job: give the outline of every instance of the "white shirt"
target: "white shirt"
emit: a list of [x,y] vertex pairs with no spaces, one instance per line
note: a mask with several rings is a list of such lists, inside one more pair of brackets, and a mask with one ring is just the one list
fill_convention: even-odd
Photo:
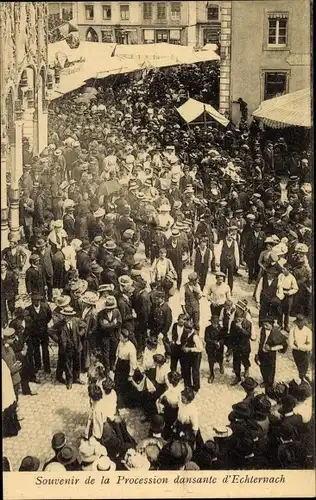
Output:
[[222,282],[219,286],[216,282],[214,285],[211,285],[208,296],[208,299],[212,304],[217,305],[223,305],[226,301],[227,300],[231,298],[231,292],[229,287],[227,283]]
[[107,418],[113,420],[116,413],[117,397],[116,393],[113,389],[109,395],[104,395],[101,400],[97,401],[94,407],[92,420],[93,424],[93,436],[97,439],[101,439],[103,432],[103,425]]
[[282,272],[279,276],[279,282],[283,289],[284,294],[289,296],[293,295],[298,292],[298,287],[297,282],[295,277],[290,272],[286,277]]
[[39,314],[41,306],[40,305],[38,306],[33,305],[34,308],[37,314]]
[[[278,282],[277,287],[276,297],[280,299],[281,300],[283,300],[284,296],[283,288],[282,284],[282,280],[280,280],[280,274],[278,278],[277,277]],[[263,279],[262,277],[259,281],[256,292],[255,291],[256,302],[260,303],[260,298],[263,287]],[[267,281],[269,285],[270,286],[273,281],[273,279],[268,279]]]
[[307,423],[312,419],[313,405],[312,396],[308,398],[303,402],[299,403],[298,403],[294,409],[294,413],[302,416],[303,422],[303,423]]
[[159,402],[165,397],[167,401],[170,406],[174,408],[178,406],[180,402],[181,398],[181,393],[184,388],[184,386],[182,382],[180,382],[176,387],[172,386],[169,387],[161,396],[157,402],[156,407],[157,405],[158,413],[162,413],[164,408],[162,404]]
[[[288,339],[289,348],[306,352],[310,352],[312,349],[312,332],[309,328],[305,326],[301,329],[295,324],[290,331]],[[294,341],[295,341],[297,345],[294,345]]]
[[184,326],[181,326],[177,325],[177,338],[175,342],[175,344],[180,345],[181,345],[181,337],[183,333]]
[[163,279],[166,275],[168,271],[168,263],[167,259],[157,259],[155,268],[156,270],[156,279],[158,280]]
[[199,422],[198,411],[194,401],[188,404],[183,404],[180,399],[179,405],[178,418],[177,416],[178,421],[184,424],[191,424],[194,431],[198,431],[199,427]]
[[165,363],[161,366],[157,366],[156,369],[156,382],[159,384],[168,384],[168,381],[167,376],[170,370],[170,366],[166,363]]
[[165,349],[163,344],[158,344],[156,349],[151,350],[146,347],[145,347],[143,356],[143,360],[142,364],[144,372],[145,371],[154,368],[155,368],[155,364],[153,360],[153,356],[156,354],[160,354],[165,355]]
[[129,360],[130,364],[130,370],[129,375],[132,376],[137,366],[137,358],[136,349],[134,345],[131,341],[127,340],[129,341],[125,342],[120,341],[118,345],[117,352],[117,358],[123,360]]

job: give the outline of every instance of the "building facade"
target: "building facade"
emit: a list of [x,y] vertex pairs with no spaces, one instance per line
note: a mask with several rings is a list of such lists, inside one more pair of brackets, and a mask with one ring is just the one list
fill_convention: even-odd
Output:
[[[226,37],[230,37],[230,50],[221,47],[222,57],[226,56],[226,69],[221,75],[221,110],[230,110],[233,121],[238,121],[240,116],[239,105],[236,101],[241,97],[248,105],[249,118],[262,101],[283,94],[307,88],[311,85],[311,13],[309,0],[233,0],[230,7],[222,18],[222,40],[225,41]],[[224,20],[229,23],[229,27],[223,27]],[[226,101],[229,94],[229,103]]]
[[20,228],[19,221],[19,181],[23,172],[23,162],[22,143],[27,139],[30,148],[36,156],[47,146],[47,126],[48,110],[47,87],[49,81],[52,77],[48,69],[48,52],[47,48],[48,32],[47,25],[48,11],[47,4],[43,2],[1,2],[0,7],[1,21],[1,40],[0,44],[1,72],[1,245],[3,249],[7,244],[7,236],[9,230],[18,237]]
[[175,1],[169,2],[113,2],[109,1],[101,2],[86,2],[49,3],[50,15],[59,16],[63,20],[67,20],[71,12],[73,22],[78,25],[80,32],[80,39],[88,41],[127,44],[158,43],[163,42],[186,45],[190,44],[195,45],[196,41],[196,2],[192,1],[180,2]]

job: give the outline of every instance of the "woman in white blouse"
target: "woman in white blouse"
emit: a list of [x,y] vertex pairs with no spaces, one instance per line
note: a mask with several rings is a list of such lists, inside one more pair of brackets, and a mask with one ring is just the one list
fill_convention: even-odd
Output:
[[181,393],[184,387],[182,381],[181,375],[174,371],[168,373],[167,378],[167,384],[168,386],[166,390],[157,401],[156,405],[158,413],[163,413],[164,423],[165,421],[164,436],[166,439],[173,438],[172,427],[175,423],[177,419],[178,414],[179,404],[181,400]]
[[196,448],[196,445],[200,445],[202,441],[201,435],[199,429],[199,421],[198,410],[194,401],[195,395],[193,389],[189,388],[185,388],[181,393],[181,399],[179,403],[179,407],[177,419],[175,426],[176,434],[179,439],[184,439],[188,441],[193,450]]
[[115,370],[114,368],[115,375],[114,379],[118,400],[118,407],[119,409],[127,407],[129,398],[128,397],[130,390],[130,383],[135,370],[137,366],[137,358],[136,349],[133,343],[129,339],[130,334],[128,330],[122,329],[116,355]]

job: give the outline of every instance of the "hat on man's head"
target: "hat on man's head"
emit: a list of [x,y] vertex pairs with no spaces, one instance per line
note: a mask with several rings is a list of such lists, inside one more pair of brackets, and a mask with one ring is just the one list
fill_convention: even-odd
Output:
[[126,275],[123,275],[118,278],[118,279],[120,287],[123,288],[129,287],[133,286],[133,281],[130,276]]
[[240,384],[243,389],[247,392],[248,392],[255,389],[258,385],[258,383],[251,377],[246,377],[242,382],[241,384]]
[[98,287],[98,291],[99,293],[106,292],[113,292],[115,287],[114,286],[113,284],[103,284]]
[[15,336],[15,329],[10,327],[7,327],[2,329],[2,337],[5,338],[9,338]]
[[74,316],[76,315],[76,311],[70,306],[67,306],[62,309],[61,308],[60,314],[64,315],[65,316]]
[[246,219],[254,221],[256,218],[257,217],[253,214],[247,214],[246,217]]
[[53,434],[53,436],[51,444],[54,451],[59,450],[63,448],[65,446],[66,442],[66,437],[64,433],[60,432]]
[[33,293],[29,296],[31,296],[31,300],[42,301],[43,299],[43,295],[39,293],[35,293],[37,292]]
[[117,247],[116,243],[112,240],[109,240],[104,243],[103,242],[103,247],[107,250],[112,251]]
[[29,314],[28,310],[21,307],[17,307],[15,310],[15,316],[18,317],[24,317],[24,318],[28,316],[29,316]]
[[40,466],[40,460],[36,457],[31,456],[27,456],[23,458],[19,468],[19,471],[27,472],[31,472],[38,471]]
[[47,465],[43,471],[48,472],[56,473],[56,474],[64,472],[66,472],[66,470],[65,466],[58,462],[52,462],[48,464]]
[[116,464],[107,456],[102,456],[97,460],[96,460],[94,469],[95,468],[98,471],[115,471],[116,469]]
[[232,405],[233,412],[235,413],[238,418],[249,419],[251,416],[251,411],[250,407],[247,403],[242,401],[236,404]]
[[152,417],[152,418],[150,426],[152,432],[157,434],[161,432],[164,429],[165,425],[164,419],[161,415],[157,414]]
[[61,295],[57,297],[56,296],[55,302],[56,306],[62,308],[63,308],[69,305],[71,300],[70,296],[66,295]]
[[44,239],[39,239],[36,244],[36,246],[35,244],[36,248],[44,248],[46,245],[46,243]]
[[90,291],[86,291],[88,292],[85,292],[81,298],[81,299],[85,304],[90,305],[92,306],[96,304],[99,298],[99,296],[97,293]]
[[198,274],[195,272],[193,272],[188,275],[188,280],[190,281],[194,281],[198,279]]
[[281,404],[282,406],[280,410],[279,411],[284,414],[291,412],[295,407],[297,403],[296,399],[291,395],[290,394],[285,396],[281,399]]
[[225,273],[222,272],[222,271],[218,271],[215,273],[215,277],[221,277],[225,278],[226,277]]
[[72,463],[77,459],[78,455],[78,450],[75,446],[65,445],[59,452],[57,455],[57,458],[60,463],[64,465],[68,465]]
[[218,426],[213,428],[214,433],[214,437],[220,438],[224,438],[229,437],[232,435],[232,429],[228,426]]

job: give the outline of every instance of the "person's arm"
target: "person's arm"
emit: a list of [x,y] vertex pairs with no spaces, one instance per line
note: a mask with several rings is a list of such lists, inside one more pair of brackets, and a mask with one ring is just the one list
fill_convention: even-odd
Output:
[[257,305],[260,304],[260,298],[263,286],[263,278],[260,278],[255,295],[255,298]]
[[263,263],[263,261],[264,251],[262,251],[259,256],[258,263],[258,264],[261,269],[265,271],[266,269],[266,268]]
[[25,279],[26,289],[28,294],[31,294],[32,292],[32,285],[31,274],[28,268],[26,271]]
[[131,378],[133,375],[137,367],[137,355],[135,346],[131,342],[131,347],[129,355],[130,366],[129,377]]
[[312,349],[312,332],[309,328],[305,327],[306,333],[306,339],[304,345],[300,346],[300,350],[306,352],[310,352]]
[[192,429],[195,435],[198,432],[199,428],[199,420],[197,410],[196,410],[194,411],[193,411],[190,417],[192,428]]
[[295,295],[298,291],[298,285],[295,277],[292,274],[291,287],[288,293],[289,296]]
[[172,312],[170,308],[171,307],[168,307],[166,316],[165,321],[164,327],[161,332],[164,336],[167,336],[168,333],[172,324]]
[[200,353],[203,352],[204,347],[202,342],[199,336],[198,335],[194,335],[194,337],[195,347],[189,348],[187,348],[188,352]]
[[214,245],[214,249],[215,263],[218,268],[220,265],[220,259],[223,246],[223,240],[221,240],[218,244]]
[[227,284],[226,296],[226,300],[229,301],[231,300],[231,291],[229,286]]
[[236,241],[234,241],[234,254],[236,266],[238,269],[240,266],[240,254],[238,245]]
[[104,424],[102,412],[98,411],[97,405],[93,411],[92,422],[92,433],[94,437],[98,440],[100,440],[102,436],[103,432],[103,426]]

